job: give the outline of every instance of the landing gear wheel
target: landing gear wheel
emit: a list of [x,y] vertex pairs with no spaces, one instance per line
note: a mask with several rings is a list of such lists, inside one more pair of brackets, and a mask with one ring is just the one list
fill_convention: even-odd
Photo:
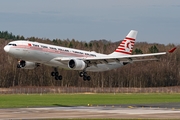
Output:
[[83,72],[83,76],[87,76],[87,72]]
[[79,75],[81,77],[83,77],[84,73],[83,75],[83,72],[80,72]]
[[61,75],[59,76],[55,76],[55,80],[62,80],[62,76]]
[[57,69],[58,68],[54,68],[54,71],[51,72],[51,77],[52,75],[55,79],[56,80],[62,80],[62,75],[59,75],[59,73]]
[[55,76],[55,80],[59,80],[58,76]]
[[55,76],[55,72],[51,72],[51,76]]
[[86,81],[87,79],[87,77],[85,76],[83,76],[83,80]]
[[89,81],[91,80],[91,77],[87,75],[87,72],[83,71],[79,73],[79,76],[84,78],[83,79],[85,82],[86,80]]
[[62,76],[61,75],[57,77],[59,78],[57,79],[62,80]]
[[55,72],[55,76],[58,76],[60,74],[57,72]]
[[89,82],[91,79],[91,78],[92,77],[88,76],[86,77]]

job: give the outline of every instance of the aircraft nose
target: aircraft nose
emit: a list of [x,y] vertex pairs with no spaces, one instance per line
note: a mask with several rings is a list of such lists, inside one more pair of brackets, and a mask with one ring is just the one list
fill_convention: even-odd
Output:
[[5,52],[9,52],[9,48],[10,50],[9,46],[5,46],[4,49]]

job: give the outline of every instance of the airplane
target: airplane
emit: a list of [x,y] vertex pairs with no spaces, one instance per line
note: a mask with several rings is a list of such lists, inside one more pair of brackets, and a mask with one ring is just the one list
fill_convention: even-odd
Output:
[[[140,61],[159,60],[156,58],[150,58],[146,59],[143,57],[164,55],[167,53],[165,52],[146,54],[131,55],[137,34],[138,32],[135,30],[131,30],[128,34],[115,50],[115,51],[110,54],[105,54],[97,53],[94,51],[88,51],[58,46],[47,44],[36,42],[21,40],[9,42],[4,48],[5,52],[6,52],[10,55],[18,59],[19,59],[17,66],[17,68],[26,69],[33,69],[41,65],[42,64],[46,65],[51,66],[55,69],[51,72],[51,76],[52,76],[57,80],[62,80],[62,75],[59,74],[58,69],[59,68],[63,68],[69,70],[76,70],[80,71],[79,76],[83,78],[84,81],[90,81],[91,77],[87,74],[87,71],[96,72],[102,71],[106,71],[118,68],[134,62]],[[172,48],[171,52],[175,51]]]

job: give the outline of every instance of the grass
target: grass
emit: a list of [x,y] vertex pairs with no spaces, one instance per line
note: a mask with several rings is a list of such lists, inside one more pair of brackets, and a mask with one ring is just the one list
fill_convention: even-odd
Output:
[[[102,118],[98,119],[71,119],[74,120],[180,120],[178,119],[152,119],[148,118],[150,119],[144,118],[146,119],[141,118],[133,119],[122,119],[124,118],[120,119],[122,118],[116,118],[118,119],[114,118],[116,119],[111,118],[103,119],[105,118],[101,119]],[[45,119],[48,120],[70,120],[68,119]]]
[[43,95],[37,94],[28,94],[30,95],[22,94],[14,94],[0,95],[0,108],[8,108],[27,107],[38,107],[57,106],[87,106],[88,104],[91,105],[108,105],[127,104],[141,104],[160,103],[175,103],[180,102],[180,94],[163,94],[153,93],[151,94],[41,94]]

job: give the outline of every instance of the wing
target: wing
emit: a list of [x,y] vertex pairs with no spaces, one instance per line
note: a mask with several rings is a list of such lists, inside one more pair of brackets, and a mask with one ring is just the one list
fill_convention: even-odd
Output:
[[144,57],[156,56],[165,55],[166,53],[167,52],[163,52],[159,53],[145,54],[136,55],[132,55],[118,56],[107,56],[109,55],[102,57],[58,57],[53,59],[62,63],[67,64],[69,60],[73,59],[77,59],[82,60],[86,63],[88,63],[88,65],[91,65],[104,64],[104,63],[107,64],[111,62],[124,62],[128,63],[142,61],[147,61],[158,60],[158,58],[148,58],[148,59]]

